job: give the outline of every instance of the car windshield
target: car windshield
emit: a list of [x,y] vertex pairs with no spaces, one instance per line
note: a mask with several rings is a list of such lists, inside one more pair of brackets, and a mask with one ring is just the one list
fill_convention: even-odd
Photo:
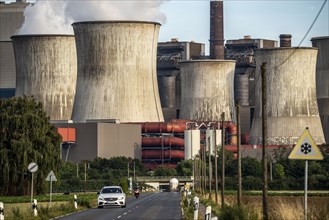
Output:
[[103,188],[102,192],[100,192],[104,194],[105,193],[122,193],[122,190],[118,188]]

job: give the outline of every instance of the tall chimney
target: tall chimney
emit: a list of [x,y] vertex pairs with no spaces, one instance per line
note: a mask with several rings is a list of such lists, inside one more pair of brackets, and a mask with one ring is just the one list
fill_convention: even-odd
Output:
[[210,53],[210,59],[224,59],[224,30],[223,19],[223,1],[210,1]]
[[280,47],[291,47],[291,41],[292,35],[290,34],[282,34],[278,37],[280,37]]

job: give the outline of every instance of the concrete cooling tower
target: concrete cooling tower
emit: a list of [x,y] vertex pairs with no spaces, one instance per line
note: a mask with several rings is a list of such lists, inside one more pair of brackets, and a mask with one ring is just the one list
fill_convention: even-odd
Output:
[[50,120],[67,120],[71,119],[72,109],[75,95],[77,72],[77,64],[75,39],[73,35],[17,35],[11,37],[14,49],[16,66],[16,96],[34,96],[35,99],[43,104],[44,109],[50,118]]
[[163,115],[160,102],[156,71],[157,47],[158,36],[160,23],[135,21],[94,21],[92,22],[81,22],[73,23],[74,32],[76,37],[77,50],[78,70],[77,87],[72,119],[77,122],[83,122],[89,119],[93,120],[98,119],[118,119],[122,122],[159,122],[163,121]]
[[255,51],[256,68],[255,79],[256,84],[255,93],[255,111],[250,136],[250,144],[261,144],[262,140],[261,83],[261,67],[262,63],[266,62],[266,68],[267,118],[267,145],[294,145],[298,140],[307,126],[316,144],[320,144],[324,143],[324,137],[317,104],[315,78],[317,49],[313,48],[273,48],[271,49],[260,49]]
[[193,60],[191,61],[185,61],[180,63],[181,71],[181,97],[180,118],[199,121],[217,121],[221,119],[222,112],[225,112],[225,120],[230,121],[234,118],[234,81],[235,61],[227,60]]
[[319,110],[319,112],[322,124],[326,142],[328,145],[329,141],[329,36],[324,37],[320,37],[312,38],[312,45],[318,48],[318,54],[316,72],[316,83],[317,99]]

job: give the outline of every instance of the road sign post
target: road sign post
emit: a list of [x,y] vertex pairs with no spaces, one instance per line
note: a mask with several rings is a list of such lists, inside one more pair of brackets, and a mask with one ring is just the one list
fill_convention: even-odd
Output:
[[33,180],[34,174],[33,176],[34,172],[36,172],[38,170],[38,166],[35,162],[31,162],[28,166],[28,170],[32,173],[31,178],[31,196],[30,205],[32,208],[33,193]]
[[309,132],[307,126],[305,130],[299,139],[297,143],[291,152],[288,158],[291,159],[296,159],[305,160],[305,176],[304,181],[305,179],[304,186],[304,219],[307,220],[307,200],[308,180],[308,160],[323,160],[323,156],[321,152],[315,143]]
[[49,171],[51,172],[47,175],[46,180],[46,181],[50,181],[50,201],[49,205],[51,208],[52,194],[52,181],[57,181],[57,180],[56,176],[55,176],[53,171]]

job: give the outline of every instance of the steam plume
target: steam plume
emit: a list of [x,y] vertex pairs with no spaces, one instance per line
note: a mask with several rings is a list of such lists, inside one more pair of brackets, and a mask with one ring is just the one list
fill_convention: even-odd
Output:
[[27,7],[24,12],[25,20],[22,26],[18,31],[17,34],[21,35],[28,34],[73,34],[73,30],[71,24],[75,22],[86,21],[115,20],[125,20],[148,21],[157,22],[164,24],[166,19],[165,15],[160,10],[161,5],[168,0],[133,0],[129,1],[115,0],[64,0],[60,1],[46,0],[37,0],[34,4]]

